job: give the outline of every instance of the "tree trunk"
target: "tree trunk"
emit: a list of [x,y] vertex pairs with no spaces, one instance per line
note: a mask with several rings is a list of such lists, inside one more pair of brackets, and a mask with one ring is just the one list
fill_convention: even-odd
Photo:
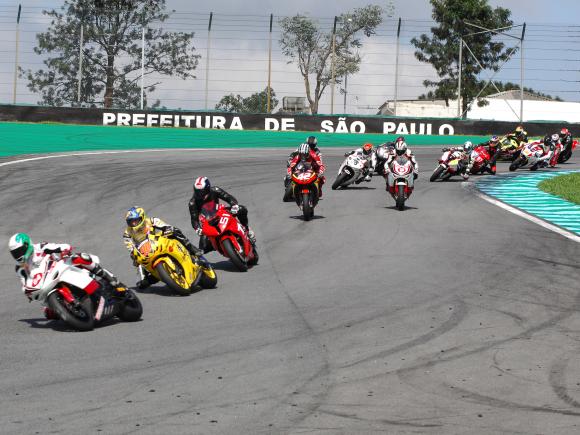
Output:
[[107,60],[106,83],[104,98],[104,108],[111,108],[113,103],[114,85],[114,55],[109,53]]

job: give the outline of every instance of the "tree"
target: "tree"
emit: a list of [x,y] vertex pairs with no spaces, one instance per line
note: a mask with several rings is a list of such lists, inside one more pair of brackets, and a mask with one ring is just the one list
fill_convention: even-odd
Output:
[[[279,23],[281,27],[282,36],[279,42],[283,53],[291,59],[288,63],[296,62],[304,80],[306,95],[312,114],[318,113],[319,101],[332,78],[331,61],[333,40],[332,29],[326,32],[322,30],[314,20],[302,15],[283,18]],[[383,8],[375,5],[370,5],[341,15],[337,19],[337,25],[335,37],[335,80],[337,84],[341,83],[340,77],[358,72],[361,58],[356,50],[362,46],[361,40],[354,35],[361,30],[368,38],[375,33],[375,29],[382,21]],[[313,76],[314,91],[311,88],[311,76]]]
[[[83,0],[66,0],[60,10],[44,10],[43,13],[52,19],[48,30],[37,35],[38,46],[34,48],[35,53],[48,56],[44,61],[46,69],[20,71],[29,80],[28,87],[31,91],[41,93],[42,99],[39,104],[59,106],[76,103],[78,96],[78,82],[80,35],[81,25],[83,29],[83,60],[80,98],[81,102],[110,108],[114,104],[129,108],[140,106],[141,41],[143,28],[145,28],[145,75],[158,74],[178,77],[182,79],[195,78],[193,74],[199,58],[192,43],[194,33],[166,32],[158,26],[170,16],[166,13],[165,0],[111,0],[105,1]],[[159,82],[152,82],[145,85],[145,94],[154,91]]]
[[[255,93],[250,96],[245,98],[238,94],[239,95],[230,94],[223,97],[215,107],[215,109],[227,112],[242,113],[266,113],[267,110],[268,86],[262,92]],[[274,90],[270,87],[270,109],[273,110],[277,105],[279,101],[276,97]]]
[[431,35],[422,34],[419,38],[414,38],[410,41],[417,49],[415,56],[419,61],[431,63],[440,78],[438,81],[426,80],[423,83],[426,88],[436,88],[428,94],[435,98],[448,100],[457,98],[460,38],[464,35],[465,41],[482,66],[480,66],[467,50],[463,50],[461,82],[462,87],[461,92],[462,104],[464,112],[485,83],[478,79],[479,74],[484,70],[498,71],[501,62],[506,60],[517,50],[505,48],[505,44],[494,39],[492,33],[484,32],[474,35],[466,35],[479,30],[466,25],[466,21],[488,29],[504,28],[514,25],[510,18],[511,12],[507,9],[499,7],[491,8],[486,0],[429,0],[433,8],[432,16],[439,26],[431,28]]

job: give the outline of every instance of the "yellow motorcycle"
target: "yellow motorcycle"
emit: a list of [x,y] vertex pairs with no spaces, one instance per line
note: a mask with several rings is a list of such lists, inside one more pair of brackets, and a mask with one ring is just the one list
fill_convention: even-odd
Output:
[[500,153],[498,158],[501,160],[507,160],[512,161],[516,159],[519,155],[523,146],[526,143],[521,143],[515,139],[505,136],[500,140]]
[[159,230],[150,232],[143,236],[143,240],[136,240],[136,248],[133,249],[132,256],[136,263],[142,266],[157,279],[163,282],[172,290],[178,294],[184,296],[191,294],[194,290],[201,288],[215,288],[217,284],[217,276],[211,265],[202,257],[197,258],[191,255],[187,249],[177,240],[165,237]]

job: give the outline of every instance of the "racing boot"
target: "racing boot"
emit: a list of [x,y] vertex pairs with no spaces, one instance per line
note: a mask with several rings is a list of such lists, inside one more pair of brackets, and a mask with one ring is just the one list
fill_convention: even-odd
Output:
[[254,231],[249,227],[247,227],[247,234],[248,238],[251,243],[251,244],[255,246],[256,242],[256,239]]
[[147,288],[159,281],[155,277],[147,271],[141,266],[139,266],[138,269],[139,275],[141,279],[135,284],[137,288],[142,290]]
[[183,244],[189,252],[191,256],[196,257],[203,255],[203,252],[192,244],[189,240],[186,240]]
[[114,291],[113,296],[124,297],[126,293],[127,287],[122,283],[110,272],[99,264],[95,264],[93,268],[92,273],[96,276],[104,279],[113,287]]
[[293,198],[292,197],[292,185],[290,182],[287,184],[285,184],[285,190],[283,198],[283,202],[291,202]]

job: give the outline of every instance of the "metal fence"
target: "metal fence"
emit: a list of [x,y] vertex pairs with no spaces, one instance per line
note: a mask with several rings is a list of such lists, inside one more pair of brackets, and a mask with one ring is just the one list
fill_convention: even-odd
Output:
[[[168,31],[195,32],[194,43],[197,53],[201,56],[193,79],[184,80],[159,74],[144,75],[142,84],[152,81],[161,82],[149,96],[149,101],[159,99],[162,106],[174,109],[212,109],[225,94],[238,94],[244,97],[265,90],[269,81],[278,98],[305,96],[304,82],[296,65],[283,55],[279,43],[281,32],[279,21],[282,17],[265,11],[264,15],[231,15],[219,13],[208,13],[177,11],[166,22],[157,25]],[[363,46],[360,50],[362,61],[359,72],[350,77],[336,78],[342,82],[337,84],[333,97],[329,86],[319,104],[319,113],[375,114],[385,101],[414,99],[427,91],[422,84],[423,80],[437,78],[431,65],[416,61],[411,39],[425,33],[429,34],[433,21],[387,18],[377,29],[376,34],[370,37],[360,36]],[[518,51],[495,76],[494,80],[519,83],[523,79],[524,86],[569,101],[580,101],[580,48],[580,26],[572,24],[561,24],[553,30],[540,23],[527,23],[525,41],[525,63],[520,58],[522,51]],[[33,104],[39,103],[40,95],[30,92],[25,78],[18,77],[17,70],[43,68],[43,57],[34,53],[33,48],[37,45],[36,34],[47,30],[51,18],[42,15],[43,7],[22,5],[20,20],[17,24],[17,7],[0,6],[0,35],[3,40],[0,62],[0,103]],[[314,17],[322,29],[331,32],[334,17]],[[513,38],[501,35],[496,38],[511,47],[515,45]],[[82,38],[81,29],[70,38]],[[115,107],[123,107],[123,101],[114,101]],[[137,70],[135,79],[139,80],[141,72]],[[481,78],[485,79],[492,74],[485,73]],[[79,79],[83,80],[82,65]],[[521,29],[513,32],[519,37]]]

